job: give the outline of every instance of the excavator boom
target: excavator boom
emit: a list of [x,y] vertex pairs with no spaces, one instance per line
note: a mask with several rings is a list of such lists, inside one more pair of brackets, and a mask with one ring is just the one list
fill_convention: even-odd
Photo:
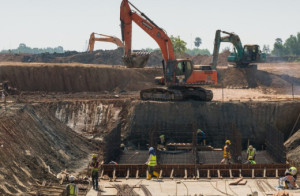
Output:
[[[103,34],[91,33],[89,41],[88,51],[91,52],[93,52],[95,43],[96,41],[109,42],[116,44],[119,47],[124,48],[124,45],[122,41],[118,38],[114,36],[105,35]],[[97,37],[96,39],[95,34],[98,35],[103,36],[98,38]]]
[[[172,43],[170,39],[163,29],[159,27],[150,19],[143,13],[140,11],[127,0],[123,0],[121,6],[121,13],[120,18],[121,20],[122,38],[125,44],[125,56],[127,56],[131,54],[132,32],[132,21],[134,22],[156,41],[160,48],[165,61],[175,59],[175,55],[173,49]],[[137,11],[132,11],[130,8],[129,4],[134,7]]]
[[[124,62],[132,62],[133,55],[131,51],[132,33],[132,21],[134,22],[150,36],[154,39],[159,46],[161,50],[163,58],[163,68],[164,76],[162,79],[168,88],[160,88],[146,89],[141,91],[140,94],[141,99],[146,100],[162,100],[166,101],[171,100],[179,100],[192,99],[204,101],[210,101],[213,97],[212,91],[192,85],[201,84],[215,84],[217,81],[217,75],[215,70],[194,70],[193,62],[188,59],[176,59],[175,56],[172,43],[166,32],[152,21],[152,20],[139,10],[127,0],[122,0],[120,15],[122,34],[122,38],[124,42],[125,48]],[[135,11],[131,10],[130,6],[135,7]]]

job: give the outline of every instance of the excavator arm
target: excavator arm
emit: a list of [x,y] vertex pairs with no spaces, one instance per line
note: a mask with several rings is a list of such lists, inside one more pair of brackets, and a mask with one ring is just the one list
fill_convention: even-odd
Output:
[[[134,22],[156,41],[160,48],[165,62],[175,59],[175,55],[173,49],[172,43],[170,39],[163,29],[159,27],[150,19],[127,0],[123,0],[121,4],[120,15],[122,35],[122,38],[124,42],[125,48],[125,56],[130,56],[131,54],[132,32],[132,21]],[[135,8],[136,11],[131,10],[130,5],[134,8]]]
[[[237,53],[237,57],[236,61],[238,62],[242,60],[244,55],[244,51],[243,46],[239,37],[239,36],[233,33],[230,33],[225,31],[217,30],[216,32],[214,46],[213,56],[212,69],[216,69],[218,58],[219,51],[221,42],[228,42],[233,44],[235,48]],[[221,32],[225,34],[227,34],[227,36],[225,36],[221,37]]]
[[[118,38],[114,36],[110,36],[102,34],[92,33],[90,36],[88,50],[89,52],[93,52],[95,43],[96,41],[109,42],[116,44],[118,47],[122,47],[123,49],[124,45],[123,42]],[[97,38],[96,39],[95,34],[102,36],[102,37]]]

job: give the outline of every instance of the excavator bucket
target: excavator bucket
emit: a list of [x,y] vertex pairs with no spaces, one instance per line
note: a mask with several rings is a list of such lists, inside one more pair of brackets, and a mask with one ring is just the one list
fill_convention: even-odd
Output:
[[149,59],[150,54],[148,52],[145,52],[141,53],[133,53],[129,56],[123,56],[123,61],[126,67],[129,68],[144,68],[147,63]]

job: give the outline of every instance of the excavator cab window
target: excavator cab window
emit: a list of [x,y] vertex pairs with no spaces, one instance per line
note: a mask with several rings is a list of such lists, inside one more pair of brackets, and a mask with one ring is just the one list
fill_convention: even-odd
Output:
[[178,62],[176,71],[176,75],[182,75],[183,73],[183,66],[182,62]]
[[190,61],[179,61],[177,65],[176,74],[177,75],[185,75],[190,73],[191,71],[192,73],[192,66]]

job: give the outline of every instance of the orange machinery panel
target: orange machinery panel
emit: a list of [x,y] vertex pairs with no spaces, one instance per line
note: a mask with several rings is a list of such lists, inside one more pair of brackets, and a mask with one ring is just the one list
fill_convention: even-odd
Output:
[[217,71],[215,70],[194,70],[191,75],[187,80],[186,83],[191,84],[217,84]]

